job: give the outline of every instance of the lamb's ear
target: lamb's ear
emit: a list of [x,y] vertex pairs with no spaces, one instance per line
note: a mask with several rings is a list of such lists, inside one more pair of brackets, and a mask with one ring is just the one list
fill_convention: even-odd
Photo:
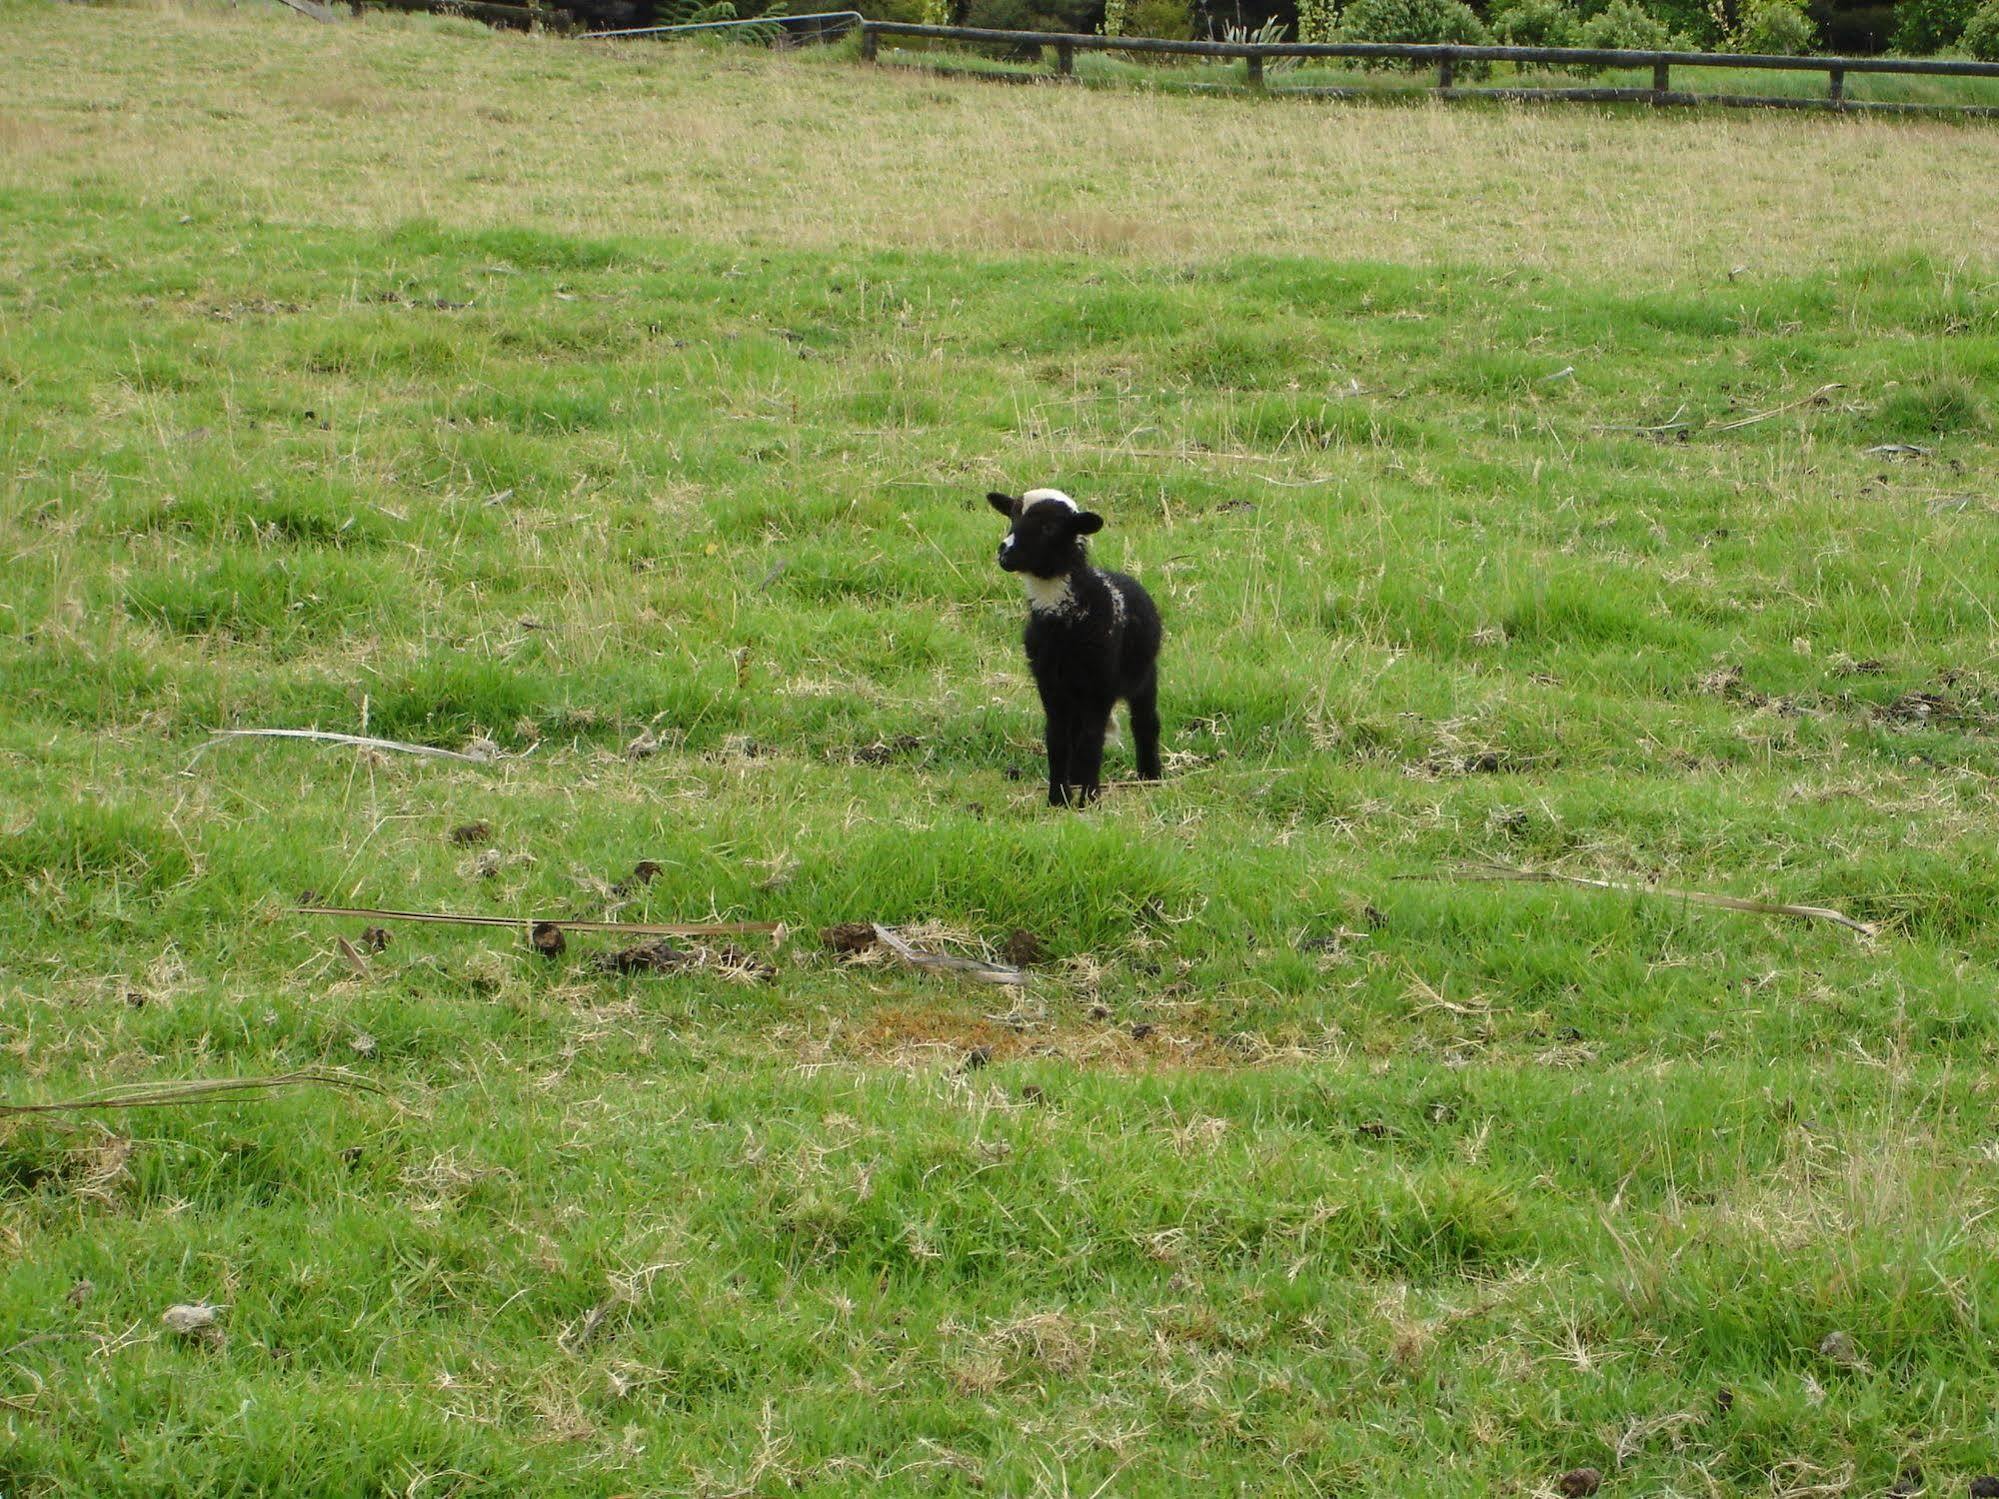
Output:
[[1078,535],[1094,534],[1103,528],[1104,520],[1101,515],[1093,512],[1080,512],[1073,517],[1072,524],[1073,528]]
[[1010,518],[1014,516],[1017,510],[1016,501],[1008,495],[998,492],[989,492],[987,498],[990,505],[997,511]]

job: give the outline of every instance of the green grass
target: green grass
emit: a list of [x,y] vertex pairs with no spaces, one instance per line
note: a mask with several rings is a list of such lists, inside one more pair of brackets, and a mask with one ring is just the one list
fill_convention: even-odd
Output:
[[[589,234],[535,204],[576,179],[559,152],[508,166],[512,223],[408,170],[393,223],[309,210],[338,157],[305,125],[232,156],[245,58],[298,85],[344,34],[212,12],[60,11],[12,3],[4,75],[40,91],[12,138],[56,129],[52,86],[17,60],[60,45],[80,110],[162,56],[204,195],[127,155],[0,174],[0,1030],[11,1102],[125,1082],[348,1065],[388,1089],[0,1125],[0,1492],[56,1493],[1533,1493],[1587,1464],[1617,1493],[1879,1493],[1912,1469],[1940,1494],[1995,1466],[1994,1021],[1999,271],[1880,233],[1877,253],[1702,279],[1543,259],[1270,254],[1246,224],[1239,254],[966,252],[909,234],[784,245],[780,224],[818,205],[806,124],[759,141],[759,173],[796,150],[798,188],[760,237],[615,213]],[[1166,610],[1167,783],[1064,816],[1041,805],[1037,718],[986,488],[1059,482],[1109,515],[1098,558],[1139,572]],[[503,914],[781,920],[775,976],[600,974],[591,937],[549,963],[504,930],[401,927],[359,974],[334,946],[364,926],[294,915],[303,891],[333,902]],[[908,923],[967,953],[1026,929],[1047,949],[1023,994],[833,958],[817,931],[852,919]],[[545,111],[566,44],[369,20],[382,69],[526,68],[480,107]],[[892,144],[1005,92],[731,59],[754,83],[830,89]],[[1884,935],[1628,895],[1453,879],[1468,859],[1836,907]],[[227,726],[306,726],[505,752],[483,767],[267,741],[200,747]],[[1143,214],[1143,199],[1113,174],[1038,182],[1041,209]],[[1445,234],[1421,153],[1382,158],[1380,191]],[[1963,134],[1838,123],[1914,171]],[[1599,128],[1671,162],[1682,127],[1601,116]],[[220,1343],[169,1333],[166,1306],[223,1306]],[[1599,204],[1600,246],[1616,245],[1644,184]],[[1801,221],[1736,205],[1734,223],[1779,242]],[[1512,136],[1501,111],[1421,127]],[[261,176],[289,150],[314,164],[289,188]]]

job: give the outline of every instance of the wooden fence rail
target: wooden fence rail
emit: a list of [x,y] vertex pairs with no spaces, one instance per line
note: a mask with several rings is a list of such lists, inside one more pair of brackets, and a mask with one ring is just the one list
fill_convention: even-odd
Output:
[[792,14],[773,14],[753,18],[694,23],[669,24],[593,31],[585,35],[584,40],[617,40],[641,37],[671,38],[675,37],[736,32],[755,37],[771,36],[783,42],[834,40],[865,24],[865,17],[856,10]]
[[[1999,117],[1999,105],[1902,103],[1851,100],[1844,90],[1849,73],[1999,79],[1999,64],[1953,59],[1811,56],[1439,44],[1224,42],[1013,31],[869,20],[861,26],[863,57],[876,59],[882,36],[1028,48],[1053,48],[1056,74],[1073,76],[1076,51],[1095,51],[1243,60],[1251,87],[1265,88],[1265,61],[1272,59],[1379,61],[1435,65],[1439,74],[1435,92],[1441,97],[1636,102],[1664,105],[1715,104],[1816,109],[1933,112]],[[1652,70],[1651,88],[1467,88],[1456,83],[1459,70],[1497,62],[1576,68]],[[1672,68],[1825,72],[1829,85],[1824,98],[1690,93],[1670,88]],[[1283,91],[1337,97],[1363,92],[1355,89],[1301,88]]]

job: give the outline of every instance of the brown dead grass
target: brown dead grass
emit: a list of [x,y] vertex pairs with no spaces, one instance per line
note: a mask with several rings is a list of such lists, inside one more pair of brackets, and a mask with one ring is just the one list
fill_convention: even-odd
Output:
[[378,89],[337,83],[327,83],[304,89],[294,97],[295,106],[300,113],[345,116],[369,114],[387,108],[400,106],[404,101]]
[[[13,6],[0,14],[0,74],[12,111],[0,128],[0,185],[57,189],[80,181],[301,221],[377,227],[427,215],[453,226],[521,225],[593,235],[674,233],[741,244],[910,246],[1187,262],[1255,252],[1424,263],[1471,260],[1632,282],[1724,281],[1731,272],[1800,274],[1910,250],[1950,259],[1984,254],[1999,204],[1989,130],[1944,122],[1712,112],[1665,118],[1581,108],[1402,107],[980,85],[816,59],[510,35],[412,17],[315,26],[292,14],[174,2],[139,8]],[[1854,211],[1856,168],[1871,180],[1922,181],[1888,216]]]
[[841,1059],[916,1069],[957,1068],[975,1049],[986,1048],[989,1063],[1045,1058],[1076,1065],[1124,1072],[1255,1066],[1277,1061],[1296,1062],[1303,1053],[1244,1044],[1242,1038],[1221,1038],[1181,1024],[1141,1024],[1080,1020],[1017,1026],[942,1000],[933,1005],[883,1005],[856,1027],[835,1032],[826,1049]]
[[0,162],[11,163],[57,150],[65,141],[65,134],[53,124],[25,119],[15,115],[0,113]]

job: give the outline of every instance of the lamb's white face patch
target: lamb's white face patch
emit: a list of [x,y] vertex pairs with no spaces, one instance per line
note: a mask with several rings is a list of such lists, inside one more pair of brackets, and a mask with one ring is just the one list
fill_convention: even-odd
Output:
[[1065,575],[1057,578],[1043,578],[1030,574],[1023,574],[1030,611],[1042,613],[1058,613],[1074,608],[1075,602],[1069,577]]
[[1023,511],[1044,503],[1065,508],[1072,512],[1079,512],[1079,505],[1069,496],[1060,490],[1048,488],[1026,490],[1021,497]]

